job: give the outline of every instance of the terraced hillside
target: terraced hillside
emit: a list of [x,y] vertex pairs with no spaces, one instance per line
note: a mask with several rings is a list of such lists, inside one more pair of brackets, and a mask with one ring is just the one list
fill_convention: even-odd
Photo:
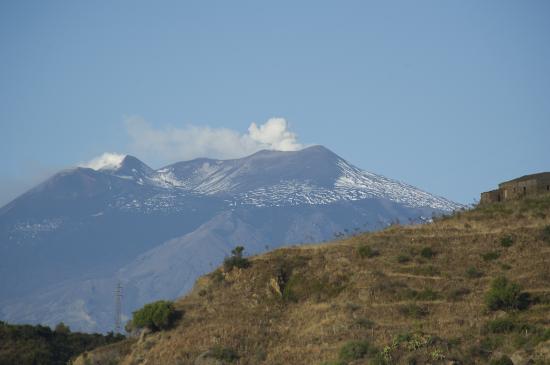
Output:
[[485,206],[440,219],[430,224],[411,226],[393,226],[380,232],[361,235],[326,244],[286,248],[251,258],[249,268],[220,269],[198,280],[192,293],[174,303],[181,316],[171,329],[144,334],[129,345],[117,345],[81,356],[79,363],[105,363],[118,360],[123,364],[440,364],[550,364],[550,194],[520,201]]

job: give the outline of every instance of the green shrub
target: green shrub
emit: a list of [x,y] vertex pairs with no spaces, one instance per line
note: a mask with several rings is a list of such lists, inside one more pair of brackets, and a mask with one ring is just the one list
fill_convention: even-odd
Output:
[[372,248],[372,247],[365,245],[360,245],[358,248],[358,252],[361,258],[371,258],[379,255],[380,254],[378,250]]
[[472,266],[473,267],[469,267],[466,271],[466,277],[473,279],[482,277],[484,274],[483,272]]
[[541,237],[544,242],[549,243],[550,243],[550,225],[546,225],[542,230],[542,232]]
[[500,241],[502,247],[508,247],[512,246],[514,241],[512,236],[508,235],[503,237],[502,237]]
[[496,319],[488,322],[485,327],[488,332],[496,334],[501,333],[509,333],[514,331],[517,327],[516,321],[509,318],[499,318],[501,319]]
[[209,350],[208,357],[209,357],[225,362],[232,362],[236,361],[240,358],[239,357],[238,353],[234,350],[233,349],[220,346],[215,346]]
[[500,358],[491,360],[490,363],[490,365],[514,365],[514,364],[511,359],[507,356],[506,355],[502,355]]
[[408,317],[419,319],[429,314],[429,311],[427,307],[418,305],[414,303],[410,304],[408,304],[400,307],[399,310],[402,314]]
[[380,353],[375,354],[373,358],[369,361],[369,365],[388,365],[389,363],[389,361],[384,357],[383,353],[379,352]]
[[369,353],[370,347],[369,343],[366,341],[350,341],[345,344],[340,350],[339,355],[339,359],[342,361],[351,361],[359,359],[366,357]]
[[172,325],[176,318],[176,312],[172,303],[168,301],[161,300],[147,304],[142,308],[134,312],[133,313],[133,317],[131,321],[131,325],[136,328],[148,328],[154,331],[156,331],[168,328]]
[[420,251],[420,255],[425,258],[428,259],[429,259],[433,258],[436,254],[436,252],[430,247],[425,247]]
[[232,250],[231,255],[224,260],[224,267],[226,271],[231,271],[234,267],[241,268],[249,268],[250,264],[249,260],[243,256],[244,246],[237,246]]
[[499,277],[494,280],[489,291],[486,296],[486,304],[490,310],[504,310],[525,309],[528,305],[528,296],[521,293],[521,289],[518,284],[510,282],[504,277]]
[[406,263],[410,261],[410,257],[406,255],[402,254],[397,257],[397,262],[400,263]]
[[462,287],[458,287],[460,288],[455,288],[451,290],[450,291],[447,295],[447,299],[451,301],[457,301],[461,299],[465,296],[469,294],[471,292],[470,289]]
[[[479,341],[475,344],[469,348],[468,352],[470,356],[475,357],[480,357],[485,359],[497,348],[502,344],[502,339],[495,336],[490,337],[484,337]],[[474,362],[466,362],[469,364]]]
[[500,252],[496,251],[491,251],[481,255],[482,259],[487,262],[496,260],[497,259],[500,257]]

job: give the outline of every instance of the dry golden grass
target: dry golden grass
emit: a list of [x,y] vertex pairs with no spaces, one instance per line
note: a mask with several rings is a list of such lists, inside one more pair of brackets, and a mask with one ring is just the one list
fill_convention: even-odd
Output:
[[[253,258],[251,268],[224,273],[220,283],[211,274],[199,279],[192,293],[175,302],[183,316],[172,330],[151,334],[133,346],[131,354],[124,359],[123,364],[192,364],[199,355],[216,346],[234,350],[241,357],[233,364],[319,364],[337,360],[342,346],[350,340],[367,341],[381,353],[387,347],[386,363],[406,364],[416,358],[417,363],[442,363],[454,359],[463,364],[486,364],[497,354],[512,354],[523,350],[535,357],[540,341],[548,341],[541,333],[550,328],[550,242],[545,241],[542,230],[550,224],[550,195],[520,201],[492,205],[438,219],[435,223],[418,226],[394,226],[379,232],[361,235],[330,243],[279,249]],[[510,314],[489,311],[483,300],[492,280],[503,274],[537,299],[527,310]],[[486,333],[487,321],[514,315],[529,330],[503,334]],[[357,251],[362,244],[379,251],[379,255],[364,259]],[[378,363],[373,354],[348,364]],[[419,253],[428,246],[436,254],[430,259]],[[505,247],[500,241],[509,236],[513,242]],[[490,252],[498,252],[496,259],[483,259]],[[400,263],[399,255],[409,256],[409,261]],[[478,275],[468,275],[468,268],[474,268]]]

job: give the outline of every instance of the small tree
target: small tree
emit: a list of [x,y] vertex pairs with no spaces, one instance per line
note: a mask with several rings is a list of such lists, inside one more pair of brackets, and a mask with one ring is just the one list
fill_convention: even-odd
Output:
[[490,310],[504,310],[525,309],[528,305],[528,298],[526,294],[521,293],[521,289],[519,285],[511,282],[504,277],[498,277],[493,281],[490,289],[486,296],[486,301],[487,305]]
[[243,257],[244,247],[242,246],[236,246],[231,252],[231,256],[224,260],[224,266],[227,271],[231,271],[234,267],[241,268],[246,268],[250,266],[250,262],[247,258]]
[[144,307],[137,311],[133,312],[133,316],[130,327],[141,328],[148,328],[154,331],[169,328],[173,323],[176,318],[176,312],[172,303],[172,302],[162,300],[147,304]]

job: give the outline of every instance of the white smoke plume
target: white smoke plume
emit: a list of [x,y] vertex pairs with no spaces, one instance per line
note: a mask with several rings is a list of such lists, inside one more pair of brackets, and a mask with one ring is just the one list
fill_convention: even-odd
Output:
[[270,118],[265,124],[258,126],[253,122],[248,129],[250,138],[263,146],[269,146],[269,149],[284,151],[293,151],[301,149],[302,145],[298,143],[296,134],[288,130],[288,125],[286,120],[282,118]]
[[79,166],[84,167],[91,168],[95,170],[106,169],[112,169],[110,170],[116,169],[120,166],[126,155],[114,153],[103,153],[103,154],[95,158],[88,162],[79,164]]
[[188,160],[199,157],[206,157],[224,159],[243,157],[263,149],[286,151],[295,151],[304,147],[298,142],[297,135],[289,130],[289,126],[286,120],[282,118],[272,118],[259,126],[252,122],[248,129],[248,133],[242,133],[226,128],[214,128],[190,125],[182,128],[171,127],[161,128],[155,128],[141,117],[131,117],[126,120],[126,128],[132,142],[131,149],[139,157],[163,161],[169,161]]

